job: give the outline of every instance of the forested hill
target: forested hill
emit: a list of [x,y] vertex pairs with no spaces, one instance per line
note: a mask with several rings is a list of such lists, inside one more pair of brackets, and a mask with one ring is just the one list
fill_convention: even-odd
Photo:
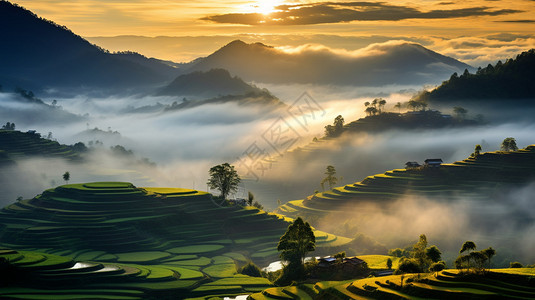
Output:
[[535,99],[535,48],[518,55],[515,59],[508,59],[504,64],[500,61],[494,65],[489,64],[486,68],[479,68],[475,74],[471,74],[466,69],[463,74],[459,76],[455,73],[439,87],[432,91],[424,93],[420,96],[420,100],[427,100],[431,102],[451,102],[461,100],[474,100],[499,101],[502,99],[531,100]]

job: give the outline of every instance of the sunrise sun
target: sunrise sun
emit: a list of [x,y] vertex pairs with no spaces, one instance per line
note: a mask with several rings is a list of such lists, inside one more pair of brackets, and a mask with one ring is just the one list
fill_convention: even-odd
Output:
[[252,5],[253,6],[253,10],[257,13],[261,13],[262,14],[267,15],[275,11],[276,11],[275,7],[279,5],[284,1],[276,0],[262,0],[260,1],[255,1],[257,2]]

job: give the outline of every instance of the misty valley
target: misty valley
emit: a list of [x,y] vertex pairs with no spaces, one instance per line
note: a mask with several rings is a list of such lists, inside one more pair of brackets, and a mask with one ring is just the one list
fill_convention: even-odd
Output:
[[[293,35],[282,35],[273,41],[288,39],[285,46],[269,45],[261,35],[215,35],[202,42],[192,37],[152,39],[150,43],[193,42],[181,48],[184,56],[192,55],[194,46],[209,43],[218,49],[185,62],[151,58],[128,49],[114,53],[91,42],[144,41],[137,36],[86,38],[17,4],[2,0],[0,6],[0,190],[0,299],[531,299],[535,298],[535,50],[531,46],[484,65],[431,50],[422,42],[373,36],[366,45],[350,50],[303,42]],[[328,7],[335,2],[306,6],[278,1],[272,11],[209,16],[198,20],[227,23],[232,19],[261,17],[264,22],[289,22],[284,14]],[[336,40],[333,36],[317,34],[318,41]],[[377,9],[401,8],[375,2]],[[348,8],[365,4],[342,2]],[[278,12],[280,19],[267,19]]]

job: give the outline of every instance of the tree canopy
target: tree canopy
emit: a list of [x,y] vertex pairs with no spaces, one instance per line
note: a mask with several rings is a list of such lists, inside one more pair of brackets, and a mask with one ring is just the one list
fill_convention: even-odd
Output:
[[207,183],[210,188],[219,190],[222,198],[226,200],[228,195],[232,192],[236,192],[241,179],[238,174],[234,167],[228,163],[224,163],[210,168],[209,173],[210,177]]
[[517,151],[518,149],[515,138],[509,137],[504,139],[501,145],[501,150],[504,151]]

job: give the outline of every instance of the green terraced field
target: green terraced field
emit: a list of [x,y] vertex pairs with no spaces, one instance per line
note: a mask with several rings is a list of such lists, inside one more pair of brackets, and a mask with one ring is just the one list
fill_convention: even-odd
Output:
[[21,157],[36,156],[58,157],[76,161],[81,159],[79,153],[75,152],[70,146],[62,145],[55,141],[42,138],[39,135],[30,133],[26,133],[18,131],[2,130],[0,128],[0,150],[4,151],[11,159],[16,159]]
[[[268,280],[236,274],[237,268],[251,259],[261,266],[278,259],[276,248],[279,238],[287,229],[290,219],[254,209],[235,207],[219,207],[213,201],[210,194],[193,190],[166,188],[138,188],[126,182],[96,182],[92,183],[70,184],[47,190],[32,199],[19,201],[0,210],[0,246],[14,250],[0,250],[0,255],[7,258],[27,280],[20,280],[7,287],[0,287],[0,297],[47,299],[75,299],[83,296],[107,299],[128,299],[172,297],[182,298],[236,295],[260,291],[272,285]],[[317,231],[318,252],[350,242],[349,239]]]
[[439,195],[442,199],[446,199],[450,196],[455,197],[458,193],[477,198],[484,198],[492,194],[493,190],[503,185],[524,183],[535,178],[535,144],[524,149],[512,152],[486,152],[475,158],[470,158],[451,164],[443,164],[439,169],[430,169],[412,170],[398,169],[368,177],[361,181],[309,196],[304,199],[291,201],[277,208],[275,212],[291,217],[299,216],[312,219],[323,216],[329,213],[343,212],[351,203],[358,212],[358,205],[372,202],[377,203],[391,201],[408,194],[419,196],[431,197]]
[[535,295],[535,277],[532,272],[522,272],[528,269],[519,269],[518,273],[512,274],[506,269],[497,269],[489,272],[484,275],[461,275],[458,270],[448,270],[442,271],[436,276],[429,274],[408,274],[403,277],[403,286],[401,286],[402,275],[396,275],[337,282],[319,282],[315,284],[302,284],[294,286],[275,288],[269,288],[259,293],[253,294],[248,298],[253,300],[280,299],[368,299],[412,299],[416,300],[423,299],[533,299]]

